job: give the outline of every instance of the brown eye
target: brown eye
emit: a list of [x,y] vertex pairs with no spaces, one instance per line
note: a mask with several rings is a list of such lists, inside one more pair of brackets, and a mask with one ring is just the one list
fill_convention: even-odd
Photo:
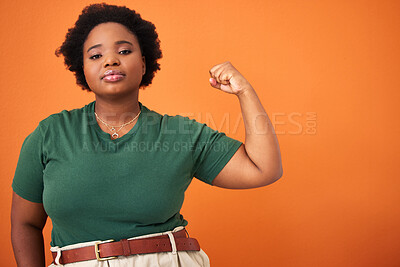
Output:
[[126,50],[122,50],[118,53],[123,54],[129,54],[133,51],[129,50],[125,49]]
[[92,60],[100,58],[102,56],[99,54],[95,54],[97,55],[94,55],[90,57],[88,58],[90,59],[94,59]]

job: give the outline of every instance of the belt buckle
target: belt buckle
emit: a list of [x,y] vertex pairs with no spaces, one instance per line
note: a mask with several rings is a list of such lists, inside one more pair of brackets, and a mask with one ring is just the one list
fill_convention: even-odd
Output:
[[117,257],[118,256],[114,256],[105,258],[101,258],[99,252],[100,252],[99,247],[99,245],[105,243],[113,242],[116,240],[111,239],[110,240],[102,241],[95,242],[94,246],[95,248],[95,254],[98,261],[104,261],[112,259],[116,259]]

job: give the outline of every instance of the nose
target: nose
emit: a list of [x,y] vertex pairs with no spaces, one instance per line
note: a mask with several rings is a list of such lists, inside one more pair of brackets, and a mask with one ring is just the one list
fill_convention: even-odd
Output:
[[114,55],[110,55],[106,56],[103,63],[104,67],[112,66],[116,66],[120,65],[120,62],[118,58]]

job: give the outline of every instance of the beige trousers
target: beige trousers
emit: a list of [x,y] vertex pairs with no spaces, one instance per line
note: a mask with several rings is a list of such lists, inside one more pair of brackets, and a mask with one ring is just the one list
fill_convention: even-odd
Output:
[[[61,265],[57,265],[53,263],[48,267],[64,266],[69,267],[209,267],[210,265],[209,258],[201,248],[200,251],[179,251],[174,254],[171,252],[154,253],[148,254],[132,255],[127,257],[121,256],[116,259],[101,261],[93,260]],[[93,244],[97,241],[93,241],[66,246],[61,248],[57,247],[52,247],[50,251],[54,252],[61,251],[76,248],[95,245]],[[146,235],[127,239],[137,239],[157,236],[174,232],[184,229],[184,226],[180,226],[171,231]]]

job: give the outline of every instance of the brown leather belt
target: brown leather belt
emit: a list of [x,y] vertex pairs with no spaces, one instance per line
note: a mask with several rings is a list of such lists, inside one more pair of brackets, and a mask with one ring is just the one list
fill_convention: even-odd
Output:
[[[102,261],[116,258],[119,256],[128,256],[136,254],[140,254],[164,252],[173,252],[170,239],[168,235],[159,236],[129,240],[125,239],[117,242],[113,241],[104,241],[98,242],[94,245],[85,247],[56,252],[52,252],[53,261],[56,265],[56,259],[59,252],[61,255],[58,260],[59,264],[66,264],[70,263],[97,259],[97,260]],[[187,237],[185,228],[177,232],[172,233],[175,240],[176,247],[176,251],[199,251],[200,247],[198,242],[196,239]]]

